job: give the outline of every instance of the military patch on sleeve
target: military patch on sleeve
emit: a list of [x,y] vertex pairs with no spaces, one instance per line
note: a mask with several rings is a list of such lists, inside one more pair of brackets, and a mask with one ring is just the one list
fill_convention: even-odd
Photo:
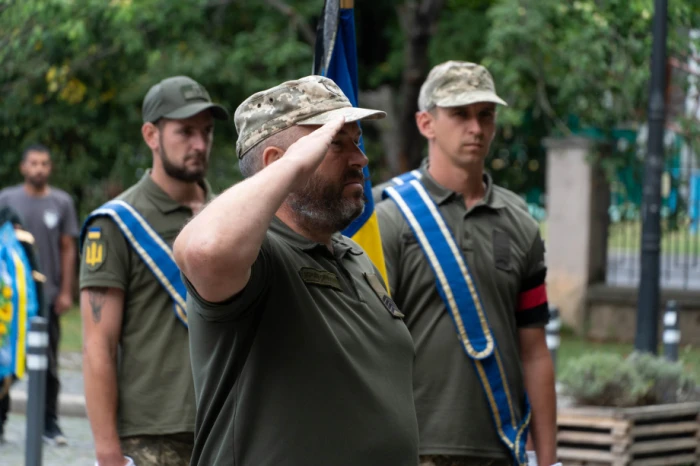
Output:
[[307,284],[329,287],[342,292],[343,290],[338,278],[334,273],[323,270],[316,269],[308,267],[302,267],[299,271],[302,281]]
[[107,250],[105,242],[101,235],[101,229],[98,227],[93,227],[88,230],[87,237],[85,243],[83,254],[85,265],[89,271],[97,271],[104,263],[106,259]]
[[87,238],[90,239],[97,240],[101,239],[101,228],[99,227],[92,227],[88,229]]
[[364,273],[363,275],[368,283],[385,307],[394,318],[403,318],[404,314],[400,311],[398,307],[388,294],[375,274]]

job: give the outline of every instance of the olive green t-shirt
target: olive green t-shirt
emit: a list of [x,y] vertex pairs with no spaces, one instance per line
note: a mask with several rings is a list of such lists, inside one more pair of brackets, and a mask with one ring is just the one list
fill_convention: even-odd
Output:
[[[409,225],[393,200],[387,198],[376,205],[391,295],[403,312],[416,348],[416,361],[414,371],[414,392],[419,425],[421,454],[463,455],[484,458],[509,458],[509,453],[498,437],[483,390],[473,365],[461,346],[452,320],[437,290],[435,276]],[[518,327],[544,325],[548,317],[546,300],[541,301],[545,276],[544,249],[536,222],[531,218],[523,201],[513,193],[494,185],[489,175],[483,177],[487,187],[484,199],[468,211],[462,196],[439,185],[428,173],[425,164],[420,170],[423,176],[421,182],[437,205],[463,253],[482,300],[487,318],[498,345],[518,419],[521,415],[525,391],[518,342]],[[374,188],[376,198],[388,183]]]
[[[117,373],[118,387],[118,430],[120,437],[148,434],[164,434],[194,431],[195,403],[187,330],[174,313],[173,301],[148,267],[130,245],[115,222],[107,217],[98,217],[90,223],[91,227],[99,227],[104,254],[97,265],[82,251],[80,267],[80,287],[111,287],[124,290],[125,298],[123,320],[120,341]],[[191,209],[174,201],[146,174],[139,182],[117,197],[134,207],[170,247],[178,233],[192,215]],[[206,185],[208,196],[210,191]]]
[[387,295],[379,274],[362,250],[352,241],[337,234],[333,239],[333,254],[326,246],[304,239],[275,217],[268,231],[246,287],[230,300],[217,304],[204,301],[188,283],[188,309],[192,357],[198,413],[192,465],[280,466],[315,465],[352,466],[416,466],[418,461],[418,432],[412,387],[414,351],[410,335],[397,308]]

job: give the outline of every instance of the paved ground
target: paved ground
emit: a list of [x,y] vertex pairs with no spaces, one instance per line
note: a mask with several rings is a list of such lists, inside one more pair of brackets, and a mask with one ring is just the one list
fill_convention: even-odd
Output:
[[[81,369],[81,355],[77,353],[60,355],[61,396],[60,401],[60,424],[69,441],[69,445],[64,447],[55,447],[44,444],[42,450],[43,466],[94,466],[94,446],[88,420],[84,415],[83,379]],[[25,414],[28,378],[26,378],[14,384],[11,389],[11,411],[6,428],[6,437],[7,443],[0,445],[0,466],[25,466],[26,430],[26,418]]]
[[[42,448],[42,466],[91,466],[95,464],[92,436],[87,418],[81,417],[63,417],[60,423],[69,440],[69,445],[62,447],[51,446],[44,444]],[[7,443],[0,445],[0,466],[25,466],[26,428],[26,417],[20,414],[12,413],[6,426],[7,430],[6,435]]]

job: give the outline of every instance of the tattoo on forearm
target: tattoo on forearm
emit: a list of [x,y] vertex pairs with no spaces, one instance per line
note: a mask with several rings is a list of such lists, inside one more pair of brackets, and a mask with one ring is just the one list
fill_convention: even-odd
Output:
[[94,287],[88,289],[89,302],[90,302],[93,320],[96,323],[100,322],[101,316],[101,312],[106,300],[107,291],[107,287]]

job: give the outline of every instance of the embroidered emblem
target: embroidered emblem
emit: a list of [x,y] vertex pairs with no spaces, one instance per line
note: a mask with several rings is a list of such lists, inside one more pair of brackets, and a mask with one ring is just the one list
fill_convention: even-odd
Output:
[[404,314],[400,311],[398,307],[388,294],[375,274],[363,273],[364,277],[372,289],[379,298],[382,303],[392,316],[396,318],[403,318]]
[[43,219],[45,224],[47,228],[51,229],[55,228],[58,223],[59,219],[58,213],[52,210],[46,210],[43,215]]
[[84,253],[86,267],[91,271],[95,271],[99,269],[105,261],[107,251],[105,242],[101,237],[101,232],[100,228],[90,228],[88,231]]
[[299,271],[301,278],[306,284],[322,286],[332,288],[342,292],[343,291],[338,278],[336,274],[325,270],[320,270],[303,266]]
[[209,98],[207,92],[200,86],[193,85],[186,85],[181,87],[181,92],[183,97],[186,101],[195,100],[208,100]]

